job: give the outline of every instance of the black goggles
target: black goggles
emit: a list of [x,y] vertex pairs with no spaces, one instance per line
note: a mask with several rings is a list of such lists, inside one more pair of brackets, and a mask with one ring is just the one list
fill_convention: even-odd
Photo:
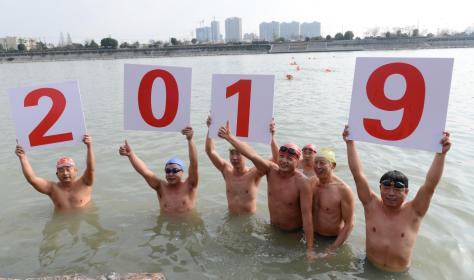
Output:
[[395,188],[402,189],[407,187],[403,182],[399,181],[391,180],[387,179],[382,181],[381,180],[381,184],[386,187],[390,187],[392,182],[393,182]]
[[291,155],[297,155],[297,151],[293,148],[289,148],[284,146],[281,146],[279,150],[279,152],[285,153],[286,152]]
[[173,173],[171,174],[175,174],[182,171],[182,169],[176,168],[165,168],[165,169],[166,174]]

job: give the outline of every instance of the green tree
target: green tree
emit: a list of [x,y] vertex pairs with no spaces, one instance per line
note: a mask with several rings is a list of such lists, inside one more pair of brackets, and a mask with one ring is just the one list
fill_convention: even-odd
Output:
[[332,39],[331,35],[327,35],[326,38],[327,42],[328,41]]
[[128,43],[126,42],[122,42],[124,43],[121,43],[119,47],[122,48],[129,48],[130,47]]
[[354,34],[353,32],[349,30],[350,31],[347,31],[345,32],[343,37],[344,37],[345,40],[352,40],[354,38]]
[[99,45],[93,40],[92,40],[89,42],[86,41],[84,45],[85,48],[94,49],[100,48],[99,47]]
[[285,39],[283,37],[279,37],[275,39],[275,42],[279,43],[284,42],[285,42]]
[[118,45],[118,41],[110,37],[106,37],[108,38],[103,38],[100,43],[101,47],[103,48],[116,49]]
[[43,42],[40,41],[36,43],[36,49],[40,50],[44,50],[48,49],[46,44]]
[[179,43],[179,42],[175,37],[171,37],[170,39],[170,43],[174,46],[178,45]]
[[27,50],[26,46],[24,45],[26,44],[21,43],[17,45],[17,47],[18,51],[22,52]]
[[197,39],[195,38],[194,37],[191,41],[192,44],[196,44],[197,43]]
[[335,34],[335,35],[334,39],[337,40],[343,40],[344,39],[344,35],[343,34],[339,32],[340,33]]
[[420,36],[419,31],[419,29],[414,29],[412,32],[412,37],[416,37]]
[[392,35],[388,30],[385,34],[386,39],[387,38],[391,38],[392,36]]

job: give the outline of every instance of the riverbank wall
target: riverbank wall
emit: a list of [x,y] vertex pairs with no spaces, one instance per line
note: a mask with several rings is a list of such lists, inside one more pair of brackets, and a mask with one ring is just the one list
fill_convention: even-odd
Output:
[[463,37],[428,38],[424,37],[418,38],[401,38],[397,39],[381,38],[354,40],[312,41],[299,42],[267,43],[252,43],[230,44],[174,46],[155,48],[117,49],[102,49],[53,50],[22,52],[0,52],[0,63],[55,61],[82,60],[113,59],[145,58],[160,57],[235,55],[260,54],[297,53],[306,52],[323,52],[391,50],[430,49],[453,48],[474,48],[474,36],[461,36]]

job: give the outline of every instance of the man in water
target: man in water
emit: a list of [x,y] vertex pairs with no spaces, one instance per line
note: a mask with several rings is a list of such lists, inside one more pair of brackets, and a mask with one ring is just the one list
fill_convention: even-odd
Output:
[[195,208],[196,197],[198,181],[198,159],[197,150],[193,140],[193,128],[187,127],[182,130],[182,134],[185,135],[188,143],[188,150],[190,163],[188,177],[184,180],[185,163],[178,158],[174,157],[168,160],[165,164],[165,180],[158,178],[134,152],[126,140],[124,144],[119,149],[119,154],[128,157],[133,167],[145,180],[151,188],[157,192],[160,208],[163,213],[176,214],[189,212]]
[[372,191],[365,175],[353,140],[348,140],[348,127],[346,126],[342,136],[346,143],[349,166],[357,187],[358,196],[364,207],[366,227],[366,251],[368,260],[378,268],[386,271],[399,272],[407,271],[411,263],[411,258],[415,242],[422,219],[427,212],[436,187],[440,180],[443,172],[445,157],[451,146],[449,132],[444,132],[441,142],[443,152],[435,154],[434,159],[428,172],[425,181],[418,191],[413,200],[405,202],[408,192],[408,179],[402,172],[394,170],[386,172],[381,178],[379,186],[381,197]]
[[[205,150],[208,156],[215,167],[221,172],[226,184],[226,193],[228,204],[229,213],[240,215],[241,214],[253,214],[256,212],[257,200],[257,194],[258,186],[263,175],[256,167],[248,168],[245,163],[245,158],[238,150],[233,147],[229,148],[229,161],[224,160],[217,152],[215,149],[213,140],[207,134]],[[211,117],[208,116],[207,123],[208,128],[211,124]]]
[[297,168],[302,170],[303,174],[305,174],[308,178],[316,175],[315,171],[314,170],[314,161],[317,154],[316,147],[312,144],[306,144],[302,149],[302,155],[303,155],[301,160],[299,160]]
[[354,215],[355,205],[353,193],[349,186],[341,179],[334,174],[334,170],[336,166],[336,160],[335,153],[328,148],[322,148],[315,157],[314,162],[314,171],[319,180],[315,181],[313,185],[314,198],[313,203],[313,219],[314,229],[317,234],[328,237],[336,237],[331,245],[326,248],[325,254],[329,254],[334,251],[346,241],[354,226]]
[[27,156],[22,147],[17,143],[16,149],[15,153],[19,158],[23,173],[27,181],[39,192],[49,196],[55,206],[58,210],[81,208],[86,206],[90,202],[94,178],[95,166],[95,157],[92,145],[92,137],[84,134],[83,141],[87,148],[86,168],[83,175],[77,179],[78,170],[73,160],[68,157],[62,157],[57,160],[56,166],[57,170],[56,174],[59,181],[57,182],[49,181],[36,175],[28,160]]
[[271,224],[285,231],[292,231],[301,229],[303,227],[306,241],[307,253],[308,258],[314,258],[313,244],[312,198],[313,194],[309,180],[301,172],[296,170],[297,163],[301,153],[300,148],[294,144],[286,144],[280,147],[278,163],[264,159],[260,156],[248,145],[231,134],[228,122],[227,126],[219,128],[218,136],[226,140],[236,148],[242,155],[251,160],[257,169],[267,177],[268,189],[267,193],[268,197],[268,204]]

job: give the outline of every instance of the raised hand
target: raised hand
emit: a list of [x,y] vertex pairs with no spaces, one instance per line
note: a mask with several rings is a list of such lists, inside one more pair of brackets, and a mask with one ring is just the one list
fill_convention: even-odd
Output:
[[20,158],[24,157],[26,154],[21,145],[19,145],[18,140],[16,140],[17,146],[16,144],[15,154]]
[[192,139],[194,131],[193,133],[193,131],[192,127],[189,126],[187,127],[183,129],[182,129],[181,133],[186,136],[186,138],[188,141]]
[[127,140],[125,140],[124,145],[120,146],[119,150],[119,154],[122,156],[130,156],[132,152],[132,150],[129,144],[128,144]]
[[224,126],[220,127],[218,132],[218,136],[224,139],[228,139],[231,134],[229,120],[228,122],[227,120],[225,128]]
[[212,122],[212,120],[211,116],[208,116],[206,122],[207,127],[211,127],[210,126]]
[[450,133],[445,131],[444,133],[443,131],[443,137],[441,141],[442,146],[442,150],[441,154],[446,154],[450,149],[451,148]]
[[348,125],[345,125],[345,126],[344,130],[342,134],[343,140],[347,143],[352,141],[354,140],[349,140],[347,137],[349,136]]
[[92,143],[92,137],[89,135],[87,134],[83,136],[83,140],[82,140],[84,144],[87,144],[85,145],[90,146]]

